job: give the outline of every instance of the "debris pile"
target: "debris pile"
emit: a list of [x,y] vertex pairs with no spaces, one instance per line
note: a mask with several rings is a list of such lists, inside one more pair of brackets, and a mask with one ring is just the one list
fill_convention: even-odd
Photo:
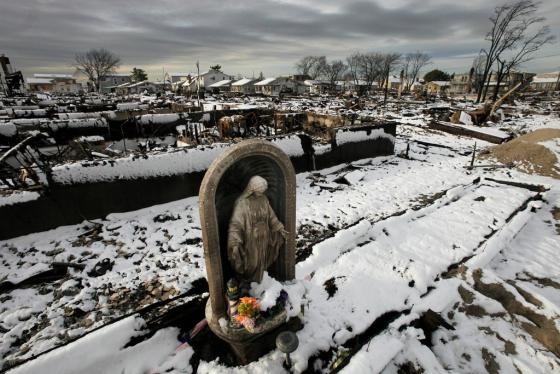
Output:
[[560,149],[560,129],[543,128],[519,137],[507,143],[490,148],[487,153],[480,155],[485,158],[495,158],[502,163],[507,164],[512,164],[522,171],[560,179],[560,161],[559,157]]

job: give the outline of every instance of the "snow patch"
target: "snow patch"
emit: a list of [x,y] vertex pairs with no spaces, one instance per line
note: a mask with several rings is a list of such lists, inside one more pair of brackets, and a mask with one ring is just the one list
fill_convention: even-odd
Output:
[[87,161],[57,166],[52,171],[54,180],[64,184],[83,183],[99,181],[107,181],[123,179],[148,178],[152,177],[177,175],[206,170],[215,158],[223,152],[230,144],[220,143],[209,147],[200,146],[196,148],[178,150],[170,152],[151,155],[145,158],[134,155],[116,159],[103,161]]
[[114,373],[121,373],[126,374],[151,372],[151,370],[164,362],[163,358],[172,356],[172,360],[165,362],[165,367],[175,367],[172,363],[179,364],[184,371],[189,368],[188,361],[193,352],[191,347],[182,352],[174,352],[178,345],[177,336],[178,332],[177,328],[168,328],[158,331],[152,338],[131,347],[124,348],[131,338],[143,334],[144,321],[139,318],[129,317],[94,332],[77,341],[48,353],[18,367],[11,371],[12,374],[36,373],[41,372],[47,373],[70,374],[79,373],[83,374]]
[[9,123],[0,123],[0,135],[7,137],[11,137],[15,135],[17,133],[17,129],[15,125],[16,124],[11,123],[7,122]]
[[39,193],[32,191],[17,191],[7,195],[0,195],[0,206],[14,205],[15,204],[22,203],[38,199],[41,195]]
[[183,117],[177,113],[171,113],[169,114],[147,114],[140,116],[139,121],[138,121],[141,125],[156,124],[166,124],[173,123],[177,121]]
[[271,141],[274,145],[278,147],[283,151],[289,156],[296,157],[303,156],[304,152],[301,143],[301,139],[296,135],[290,135],[290,136],[279,138],[271,139]]

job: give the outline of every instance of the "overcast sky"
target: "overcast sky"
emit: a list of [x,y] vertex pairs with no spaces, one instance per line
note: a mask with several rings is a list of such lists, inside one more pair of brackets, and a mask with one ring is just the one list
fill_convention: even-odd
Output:
[[[87,0],[0,0],[0,52],[9,56],[14,66],[28,75],[37,72],[52,72],[71,73],[74,54],[103,46],[122,58],[121,72],[128,72],[134,66],[146,69],[152,79],[161,79],[162,71],[195,71],[195,60],[200,60],[201,70],[219,62],[227,74],[258,75],[261,70],[266,77],[294,72],[294,63],[304,55],[325,55],[329,58],[344,58],[354,51],[407,52],[421,50],[433,56],[432,68],[460,72],[469,70],[474,55],[486,45],[483,39],[489,27],[488,17],[502,1],[482,0],[386,0],[368,1],[314,0],[115,0],[101,1]],[[560,41],[543,49],[536,59],[526,66],[527,70],[540,72],[560,70]],[[556,36],[560,38],[560,0],[544,0],[539,9]]]

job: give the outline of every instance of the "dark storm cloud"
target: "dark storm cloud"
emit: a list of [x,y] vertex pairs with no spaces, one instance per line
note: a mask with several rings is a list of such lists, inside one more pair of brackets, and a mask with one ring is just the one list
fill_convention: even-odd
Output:
[[198,58],[205,61],[223,62],[241,71],[264,68],[289,71],[298,57],[312,52],[341,57],[355,50],[427,50],[436,57],[446,57],[477,52],[481,48],[490,13],[495,5],[488,2],[475,3],[443,4],[437,0],[425,1],[389,8],[375,2],[359,1],[346,1],[327,8],[328,2],[320,1],[316,4],[262,0],[218,1],[210,0],[197,2],[176,0],[160,1],[145,1],[117,0],[111,1],[69,0],[4,1],[0,8],[0,51],[15,58],[19,67],[28,70],[44,67],[69,68],[75,53],[92,48],[104,47],[118,54],[126,65],[147,66],[165,65],[172,66],[191,65]]

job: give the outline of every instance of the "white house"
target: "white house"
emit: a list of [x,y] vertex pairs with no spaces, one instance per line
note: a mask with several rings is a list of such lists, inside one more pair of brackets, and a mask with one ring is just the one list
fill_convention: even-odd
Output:
[[267,78],[261,81],[254,84],[255,88],[255,92],[258,93],[269,96],[278,96],[284,92],[292,92],[295,85],[293,81],[288,78],[284,77],[279,77],[277,78]]
[[195,75],[190,79],[185,81],[182,86],[183,91],[190,92],[196,92],[199,85],[201,90],[209,89],[209,86],[220,81],[233,79],[232,77],[218,70],[211,69],[205,72],[204,72],[199,75]]
[[368,91],[374,90],[378,87],[378,83],[373,81],[370,85],[366,80],[360,80],[356,81],[352,79],[342,81],[336,81],[336,91],[356,93],[362,93]]
[[308,88],[308,92],[311,94],[319,94],[327,92],[330,88],[330,86],[329,82],[325,81],[317,80],[304,80],[304,85]]
[[34,74],[32,78],[27,78],[26,82],[28,87],[29,92],[46,92],[62,94],[63,93],[77,93],[81,92],[83,88],[81,84],[76,82],[76,80],[71,74]]
[[231,88],[232,82],[232,80],[228,79],[227,79],[211,84],[208,88],[214,93],[216,93],[229,92]]
[[99,84],[99,91],[102,93],[106,93],[111,92],[111,88],[121,85],[125,83],[129,83],[132,81],[131,74],[123,73],[111,73],[101,78]]
[[173,73],[168,73],[168,75],[170,79],[172,84],[179,82],[183,82],[188,80],[196,74],[191,73],[179,72],[171,72]]
[[128,86],[133,83],[129,82],[128,83],[124,83],[113,87],[110,87],[110,92],[116,93],[119,96],[128,94]]
[[146,91],[150,93],[154,93],[158,91],[159,87],[153,83],[147,80],[139,82],[133,83],[132,83],[127,86],[128,94],[137,94]]
[[425,84],[427,92],[430,94],[437,94],[435,95],[443,94],[447,93],[448,90],[451,86],[451,82],[447,81],[430,81]]
[[243,78],[243,79],[236,81],[232,84],[231,91],[243,94],[250,94],[255,93],[255,83],[259,80],[255,79],[247,78]]
[[394,75],[390,75],[388,81],[388,85],[389,89],[396,90],[400,89],[401,81],[400,77]]
[[536,75],[532,80],[530,84],[531,89],[538,91],[553,91],[559,89],[560,76],[560,72],[553,72],[551,73],[545,73]]
[[146,91],[149,93],[154,93],[162,91],[165,89],[165,85],[152,82],[145,80],[145,81],[126,83],[110,88],[110,90],[118,95],[124,95],[137,94],[142,93]]

